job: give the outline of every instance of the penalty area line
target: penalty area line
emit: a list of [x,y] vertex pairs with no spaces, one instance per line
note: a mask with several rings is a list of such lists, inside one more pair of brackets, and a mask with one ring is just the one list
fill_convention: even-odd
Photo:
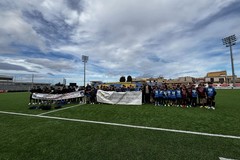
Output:
[[227,138],[236,139],[240,139],[240,136],[236,136],[219,134],[215,134],[200,132],[189,131],[172,129],[160,128],[154,127],[140,126],[136,125],[132,125],[116,123],[105,122],[97,121],[86,120],[76,119],[67,118],[57,117],[47,116],[41,115],[37,115],[20,113],[10,112],[0,111],[0,114],[16,115],[21,116],[34,117],[39,118],[50,119],[68,121],[75,122],[88,123],[95,124],[99,124],[106,125],[123,127],[132,128],[143,129],[150,130],[161,131],[177,133],[181,133],[188,134],[205,136],[214,137]]

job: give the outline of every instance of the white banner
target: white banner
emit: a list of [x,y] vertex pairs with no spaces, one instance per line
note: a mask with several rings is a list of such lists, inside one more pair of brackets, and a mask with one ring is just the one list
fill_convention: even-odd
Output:
[[77,92],[72,92],[64,94],[51,94],[37,93],[33,93],[32,98],[34,99],[49,100],[58,100],[69,99],[81,97],[84,97],[84,91],[75,91]]
[[122,92],[108,91],[98,90],[97,95],[97,101],[101,103],[113,104],[130,105],[142,105],[142,92],[140,91]]

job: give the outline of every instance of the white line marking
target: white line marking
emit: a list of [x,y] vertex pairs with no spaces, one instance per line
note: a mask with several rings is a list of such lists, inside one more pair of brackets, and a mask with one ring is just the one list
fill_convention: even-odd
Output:
[[37,115],[45,115],[50,113],[57,112],[59,111],[68,109],[73,108],[84,104],[78,104],[73,106],[68,107],[60,108],[62,109],[57,109],[52,111],[46,112],[39,114]]
[[214,134],[201,132],[187,131],[182,130],[168,129],[164,128],[148,127],[144,126],[130,125],[126,124],[112,123],[108,122],[94,121],[88,120],[74,119],[68,118],[54,117],[48,116],[36,115],[20,113],[10,112],[0,111],[0,113],[5,114],[16,115],[32,117],[36,117],[40,118],[51,119],[67,121],[76,122],[89,123],[98,124],[107,125],[116,126],[132,128],[145,129],[151,130],[164,131],[168,132],[181,133],[197,135],[207,136],[214,137],[228,138],[235,139],[240,139],[240,136],[225,135],[221,134]]
[[235,160],[237,159],[232,159],[221,157],[218,158],[221,160]]

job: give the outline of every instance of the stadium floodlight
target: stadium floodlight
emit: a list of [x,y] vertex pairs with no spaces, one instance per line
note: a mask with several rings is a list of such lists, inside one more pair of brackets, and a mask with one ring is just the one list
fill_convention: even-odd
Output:
[[34,85],[34,74],[32,74],[32,89]]
[[222,39],[223,43],[223,45],[226,45],[226,47],[230,47],[230,53],[231,59],[232,71],[233,83],[233,87],[235,87],[235,77],[234,68],[233,57],[232,50],[232,46],[236,44],[237,39],[235,35],[230,35],[232,36],[229,36],[225,38]]
[[84,62],[84,86],[85,88],[86,75],[86,64],[88,60],[89,57],[84,55],[82,55],[82,62]]

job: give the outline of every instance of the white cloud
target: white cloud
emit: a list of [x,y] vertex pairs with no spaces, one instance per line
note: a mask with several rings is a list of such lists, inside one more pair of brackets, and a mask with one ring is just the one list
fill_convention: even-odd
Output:
[[[204,0],[194,2],[190,0],[184,0],[180,1],[174,0],[153,0],[149,1],[139,0],[120,0],[102,1],[98,0],[72,1],[61,0],[57,2],[53,0],[35,1],[20,0],[11,4],[6,1],[5,6],[10,6],[3,12],[0,11],[0,17],[5,23],[0,26],[0,42],[2,50],[0,53],[17,53],[19,48],[11,48],[10,44],[14,42],[39,48],[46,54],[49,52],[61,53],[74,55],[80,59],[82,55],[89,55],[88,69],[89,79],[112,79],[125,75],[131,74],[134,76],[145,75],[149,74],[155,76],[163,75],[171,78],[188,75],[193,76],[205,76],[206,72],[213,70],[211,69],[229,70],[229,59],[226,58],[229,51],[222,46],[221,38],[235,33],[239,34],[240,19],[238,15],[240,12],[234,10],[230,13],[221,11],[229,10],[229,6],[234,3],[237,4],[238,0],[212,0],[214,1]],[[50,58],[36,59],[30,64],[29,58],[25,57],[25,61],[20,64],[25,65],[34,66],[38,65],[42,66],[46,63],[41,72],[63,74],[67,75],[66,70],[78,67],[82,68],[82,64],[77,65],[69,59],[57,59],[60,63],[56,63]],[[35,9],[42,15],[43,20],[53,24],[55,28],[48,32],[49,26],[33,19],[26,20],[22,13],[26,12],[30,13]],[[79,73],[72,73],[71,77],[79,77]],[[235,63],[239,65],[238,59],[235,59]],[[64,28],[63,25],[67,25],[68,28]],[[56,39],[49,39],[49,36]],[[42,27],[39,32],[38,27]],[[231,14],[231,16],[223,14]],[[238,46],[235,50],[239,50]],[[237,71],[238,76],[240,72]]]
[[21,12],[17,11],[8,11],[4,12],[0,12],[1,21],[5,23],[0,24],[0,35],[1,33],[0,40],[0,46],[3,46],[6,50],[2,50],[1,49],[0,53],[9,53],[9,52],[5,51],[7,50],[8,47],[11,54],[13,51],[18,52],[14,49],[9,47],[14,44],[17,45],[26,45],[33,46],[44,49],[44,44],[40,36],[33,30],[31,25],[25,22],[22,18]]

